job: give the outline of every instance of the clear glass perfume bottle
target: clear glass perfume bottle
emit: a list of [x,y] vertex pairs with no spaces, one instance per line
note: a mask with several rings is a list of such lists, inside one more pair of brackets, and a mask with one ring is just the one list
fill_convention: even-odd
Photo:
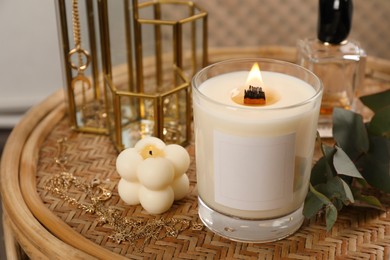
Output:
[[338,107],[354,110],[356,92],[364,79],[364,75],[366,55],[365,52],[357,41],[347,40],[348,35],[351,27],[352,15],[352,0],[319,0],[318,34],[316,38],[309,38],[298,41],[298,64],[299,64],[315,73],[322,81],[324,85],[324,90],[322,102],[318,129],[322,137],[332,137],[332,115],[334,107]]

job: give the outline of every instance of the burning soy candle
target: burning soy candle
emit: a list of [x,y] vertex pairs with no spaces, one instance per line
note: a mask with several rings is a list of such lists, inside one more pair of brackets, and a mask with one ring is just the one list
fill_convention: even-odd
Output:
[[[196,163],[199,199],[199,215],[203,222],[215,232],[232,239],[247,241],[267,241],[279,239],[288,235],[298,229],[303,220],[302,209],[309,182],[322,89],[322,85],[315,75],[299,66],[285,62],[261,59],[244,59],[227,61],[211,65],[197,73],[193,80],[193,89]],[[252,65],[258,63],[261,71],[250,71]]]

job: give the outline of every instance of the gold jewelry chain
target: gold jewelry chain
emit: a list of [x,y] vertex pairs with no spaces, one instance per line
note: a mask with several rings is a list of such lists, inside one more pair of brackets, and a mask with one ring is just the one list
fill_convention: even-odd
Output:
[[[72,69],[76,70],[78,74],[78,75],[82,76],[84,71],[87,69],[91,58],[89,53],[84,49],[81,46],[81,29],[79,11],[78,4],[78,0],[72,0],[72,20],[73,38],[75,47],[69,51],[68,56],[68,61]],[[77,64],[73,63],[72,60],[72,56],[77,53]],[[85,61],[83,61],[83,56],[85,59]]]
[[[112,197],[112,191],[106,188],[99,179],[94,179],[89,183],[83,182],[82,180],[66,170],[67,159],[66,150],[66,138],[62,138],[57,141],[58,145],[58,154],[54,159],[55,163],[61,168],[61,172],[54,175],[45,183],[45,189],[51,192],[66,202],[77,207],[87,213],[94,214],[99,217],[97,220],[99,224],[107,224],[113,228],[113,232],[108,237],[119,244],[124,241],[128,241],[130,245],[135,246],[136,242],[142,239],[143,243],[141,247],[137,246],[137,250],[142,251],[149,241],[152,239],[158,240],[167,237],[177,237],[180,232],[191,228],[192,230],[199,231],[203,229],[203,225],[197,221],[193,221],[184,219],[172,218],[165,218],[150,220],[137,219],[126,217],[122,217],[121,211],[112,207],[106,207],[103,203]],[[69,190],[72,186],[79,191],[85,192],[86,196],[92,202],[89,204],[80,202],[69,195]]]
[[81,48],[81,39],[80,26],[80,22],[78,4],[78,0],[72,0],[72,17],[73,31],[73,35],[74,41],[76,48]]
[[[77,72],[71,81],[71,90],[75,96],[76,89],[81,89],[81,95],[82,99],[81,106],[79,110],[76,107],[76,113],[80,112],[82,126],[100,129],[106,129],[106,113],[104,103],[100,96],[100,91],[95,78],[94,87],[92,85],[91,78],[86,76],[84,73],[87,69],[92,59],[92,58],[88,51],[82,47],[82,42],[80,18],[79,5],[79,0],[72,0],[72,20],[74,48],[70,50],[67,57],[70,68]],[[87,97],[87,91],[91,89],[93,87],[93,94],[94,98],[90,101]]]

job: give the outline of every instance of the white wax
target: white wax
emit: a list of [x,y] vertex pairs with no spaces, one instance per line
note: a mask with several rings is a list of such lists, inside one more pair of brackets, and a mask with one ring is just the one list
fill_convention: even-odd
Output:
[[[320,102],[304,102],[316,95],[315,90],[307,83],[297,78],[280,73],[261,71],[264,83],[263,89],[266,94],[272,92],[278,94],[278,100],[271,105],[257,106],[244,106],[236,103],[230,98],[245,84],[249,71],[239,71],[220,75],[205,81],[197,89],[207,97],[194,93],[194,110],[196,150],[196,163],[199,195],[206,204],[215,210],[230,215],[246,218],[268,218],[285,215],[299,208],[303,202],[306,195],[309,178]],[[265,172],[265,168],[277,174]]]
[[186,173],[190,164],[190,157],[186,149],[179,145],[173,144],[166,145],[163,141],[155,137],[146,137],[135,144],[134,148],[128,148],[119,154],[116,161],[116,168],[119,174],[122,178],[118,184],[118,191],[119,195],[124,202],[131,205],[136,205],[141,203],[145,210],[152,214],[160,214],[168,210],[172,205],[174,200],[179,200],[185,197],[189,190],[189,180]]
[[269,92],[276,93],[279,97],[278,101],[270,105],[253,107],[238,104],[233,101],[231,97],[237,92],[239,88],[246,87],[245,85],[248,75],[247,71],[236,72],[228,73],[211,78],[204,82],[199,88],[200,92],[201,92],[212,100],[228,105],[236,106],[255,109],[261,109],[278,108],[290,106],[298,104],[306,100],[315,95],[315,90],[307,83],[297,78],[284,74],[273,72],[262,72],[262,76],[264,84],[263,89],[266,95]]

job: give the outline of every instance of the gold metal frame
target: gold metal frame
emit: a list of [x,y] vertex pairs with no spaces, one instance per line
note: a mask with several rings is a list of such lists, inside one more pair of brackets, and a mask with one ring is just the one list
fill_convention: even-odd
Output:
[[[82,22],[88,33],[87,49],[90,53],[90,65],[88,69],[88,79],[92,82],[87,101],[96,102],[101,102],[105,110],[104,115],[105,123],[93,127],[80,123],[80,111],[77,98],[81,95],[72,87],[72,83],[76,78],[70,67],[70,61],[65,58],[69,55],[71,43],[69,36],[69,27],[67,7],[70,5],[64,0],[57,0],[57,9],[60,38],[62,44],[64,77],[66,85],[69,118],[72,128],[78,131],[109,134],[118,150],[131,146],[136,139],[141,138],[145,135],[152,135],[160,138],[169,143],[187,144],[191,138],[191,95],[190,80],[197,70],[207,65],[207,13],[191,1],[179,0],[140,1],[136,0],[111,0],[122,5],[123,11],[119,16],[124,42],[124,50],[119,51],[125,60],[124,64],[117,64],[113,59],[118,50],[113,47],[118,41],[112,34],[111,22],[119,18],[112,15],[110,0],[81,0],[86,12]],[[153,51],[154,55],[146,58],[145,54],[146,44],[143,40],[144,29],[148,26],[154,34]],[[187,10],[183,17],[178,19],[166,18],[164,11],[165,6],[176,9],[183,8]],[[151,123],[152,130],[138,129],[138,135],[130,136],[134,134],[128,125],[138,125],[142,128],[146,126],[141,122]],[[147,19],[141,15],[145,10],[154,16]],[[181,130],[175,134],[170,127],[177,127]],[[163,48],[169,46],[169,53]],[[103,101],[102,91],[104,91],[104,103]],[[169,36],[165,33],[169,30]]]
[[[96,41],[96,30],[94,21],[96,18],[93,9],[93,0],[86,0],[85,5],[86,13],[91,15],[86,15],[89,41],[88,49],[90,53],[89,56],[86,52],[80,53],[86,55],[89,63],[84,66],[89,66],[90,73],[90,77],[83,79],[77,76],[71,69],[75,67],[69,57],[72,55],[71,44],[71,38],[69,37],[71,29],[68,15],[69,5],[69,1],[63,0],[57,0],[56,3],[57,21],[62,55],[61,55],[63,66],[63,74],[65,85],[66,97],[66,101],[68,105],[68,114],[71,128],[77,131],[101,134],[108,134],[106,123],[103,98],[99,84],[98,58],[98,51]],[[82,106],[85,101],[89,104],[95,103],[103,106],[95,113],[100,113],[101,117],[98,122],[91,125],[87,124],[81,120],[82,116]],[[85,92],[84,88],[80,91],[76,85],[77,80],[86,84],[88,88],[88,93],[81,94],[86,96],[80,97],[80,92]]]

